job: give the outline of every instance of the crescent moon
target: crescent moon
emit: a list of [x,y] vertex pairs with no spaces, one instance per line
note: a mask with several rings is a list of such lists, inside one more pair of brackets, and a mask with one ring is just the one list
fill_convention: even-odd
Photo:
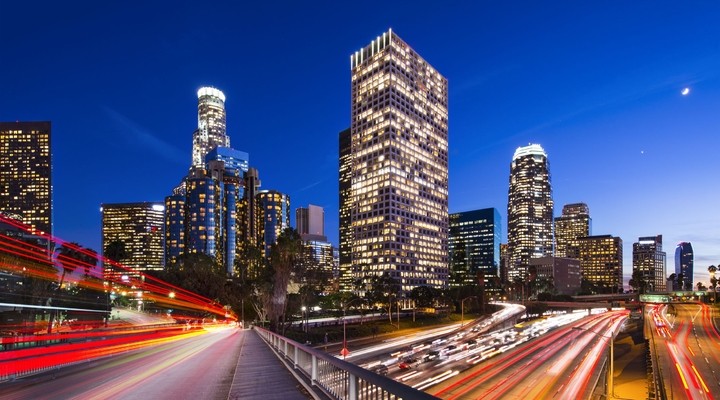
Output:
[[687,86],[686,88],[684,88],[681,92],[682,95],[685,96],[689,94],[690,90]]

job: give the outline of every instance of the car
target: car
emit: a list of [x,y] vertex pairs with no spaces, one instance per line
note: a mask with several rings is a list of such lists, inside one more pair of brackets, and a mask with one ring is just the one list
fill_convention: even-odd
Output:
[[380,375],[387,375],[388,373],[388,367],[384,365],[380,365],[372,369],[373,372]]
[[411,366],[410,364],[405,362],[402,362],[398,364],[398,368],[401,370],[407,370],[411,368]]
[[437,351],[429,351],[423,358],[423,362],[429,362],[434,360],[438,358],[439,356],[439,352]]

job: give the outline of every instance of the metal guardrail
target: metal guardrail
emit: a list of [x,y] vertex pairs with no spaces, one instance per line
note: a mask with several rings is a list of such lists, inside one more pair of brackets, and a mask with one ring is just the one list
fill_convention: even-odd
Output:
[[384,376],[379,375],[348,362],[342,360],[332,355],[301,344],[275,333],[259,327],[253,327],[262,338],[299,371],[309,379],[311,384],[321,389],[325,394],[334,399],[343,400],[393,400],[397,399],[420,400],[438,399],[429,394],[397,382]]

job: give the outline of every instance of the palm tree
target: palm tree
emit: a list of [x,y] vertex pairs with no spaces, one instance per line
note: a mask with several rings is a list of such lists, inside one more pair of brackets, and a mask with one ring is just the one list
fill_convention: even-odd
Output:
[[715,276],[715,274],[717,270],[716,266],[712,265],[708,266],[708,271],[710,275],[710,287],[712,288],[713,294],[713,301],[714,303],[716,299],[715,290],[716,292],[717,283],[717,279]]
[[271,329],[276,331],[279,323],[280,317],[284,315],[287,299],[288,284],[294,276],[299,279],[301,274],[296,270],[301,266],[298,259],[302,250],[302,242],[299,234],[294,228],[285,228],[271,248],[272,286],[271,306],[268,315],[271,321]]

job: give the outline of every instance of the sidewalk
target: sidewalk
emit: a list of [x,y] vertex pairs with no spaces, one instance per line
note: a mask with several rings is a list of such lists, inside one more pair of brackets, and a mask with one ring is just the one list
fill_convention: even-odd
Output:
[[241,342],[241,351],[235,371],[228,400],[305,400],[314,398],[294,376],[272,350],[259,336],[254,330],[246,329],[241,331],[243,338]]

